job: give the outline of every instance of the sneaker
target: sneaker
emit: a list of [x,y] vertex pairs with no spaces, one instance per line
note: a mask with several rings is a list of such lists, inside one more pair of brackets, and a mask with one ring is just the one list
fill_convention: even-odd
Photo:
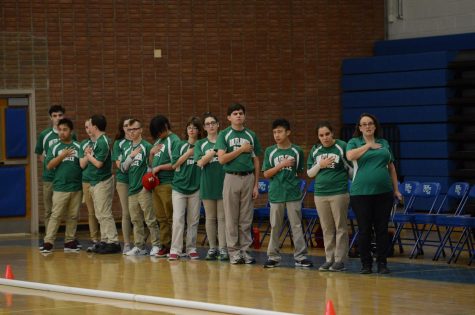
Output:
[[43,245],[41,250],[39,251],[42,253],[51,253],[53,250],[53,244],[46,242]]
[[175,261],[179,259],[179,255],[178,254],[170,253],[168,259],[170,261]]
[[79,252],[80,250],[77,246],[76,242],[73,240],[74,241],[66,242],[64,245],[64,252]]
[[360,274],[370,274],[372,273],[372,269],[371,265],[363,265],[360,271]]
[[329,269],[330,271],[337,272],[345,271],[346,269],[343,262],[335,262]]
[[80,242],[76,239],[72,242],[75,242],[77,248],[82,249],[83,247],[81,243],[80,245]]
[[166,258],[169,255],[170,249],[166,247],[161,247],[157,254],[156,253],[156,257],[162,258]]
[[245,262],[245,258],[240,255],[235,255],[235,256],[230,258],[230,263],[233,264],[244,264]]
[[44,241],[43,240],[39,240],[38,247],[40,251],[42,250],[44,245]]
[[377,270],[379,274],[389,274],[390,272],[390,270],[388,268],[386,263],[379,263],[378,266]]
[[105,243],[97,242],[93,242],[93,244],[92,245],[88,247],[86,251],[88,252],[92,252],[97,253],[101,246],[105,246]]
[[224,248],[220,249],[219,252],[218,259],[221,261],[228,261],[229,259],[229,255],[226,249]]
[[309,267],[307,268],[313,267],[313,263],[308,259],[303,259],[301,260],[295,260],[295,266],[298,267]]
[[159,246],[153,246],[151,250],[150,251],[149,255],[152,256],[156,256],[158,253],[160,249]]
[[243,256],[245,264],[255,264],[256,262],[255,258],[246,253]]
[[192,260],[196,260],[200,259],[200,258],[199,254],[195,251],[192,251],[188,253],[189,258]]
[[132,246],[128,243],[126,244],[124,244],[123,249],[123,255],[127,255],[125,254],[132,249]]
[[217,259],[219,254],[217,249],[213,248],[210,248],[207,253],[206,258],[205,256],[205,260],[215,260]]
[[280,265],[280,263],[281,262],[277,261],[270,259],[269,259],[265,262],[264,267],[265,268],[274,268]]
[[333,265],[333,262],[328,262],[328,261],[326,262],[319,267],[319,271],[329,271],[330,267]]
[[98,253],[101,254],[110,254],[119,253],[121,252],[121,248],[120,244],[116,243],[106,243],[104,246],[99,249]]
[[132,249],[125,253],[126,256],[140,256],[147,255],[148,253],[148,252],[145,248],[143,249],[140,248],[135,246]]

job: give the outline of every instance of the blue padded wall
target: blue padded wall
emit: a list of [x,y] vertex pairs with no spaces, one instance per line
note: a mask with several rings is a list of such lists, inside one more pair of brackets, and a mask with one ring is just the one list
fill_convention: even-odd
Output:
[[443,105],[435,105],[433,106],[423,106],[399,107],[392,107],[370,108],[366,110],[359,108],[352,108],[344,109],[343,114],[343,120],[345,124],[349,124],[356,123],[361,113],[368,112],[375,115],[381,123],[410,123],[433,122],[445,122],[452,109]]
[[25,166],[15,166],[13,167],[0,167],[0,191],[2,192],[0,195],[0,217],[19,216],[25,216],[26,212],[26,181]]
[[28,115],[27,108],[5,108],[5,116],[6,154],[6,158],[23,158],[27,157],[27,146],[28,142],[27,133],[27,119]]

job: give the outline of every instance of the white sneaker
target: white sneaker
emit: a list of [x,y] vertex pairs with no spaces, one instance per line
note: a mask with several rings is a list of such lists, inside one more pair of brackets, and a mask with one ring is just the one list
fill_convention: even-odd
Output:
[[151,256],[155,256],[160,251],[160,247],[158,246],[153,246],[151,250],[150,251],[149,255]]
[[135,247],[124,254],[127,256],[138,256],[147,255],[148,253],[148,252],[145,248],[143,249],[137,248],[139,247]]
[[130,244],[124,244],[123,249],[123,255],[127,255],[125,254],[130,251],[132,248]]

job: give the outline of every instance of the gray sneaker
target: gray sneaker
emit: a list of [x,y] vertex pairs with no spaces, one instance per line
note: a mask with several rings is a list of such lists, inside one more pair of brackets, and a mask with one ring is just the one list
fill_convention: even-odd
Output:
[[331,266],[333,265],[333,262],[326,262],[319,267],[319,271],[329,271]]
[[230,258],[230,263],[233,264],[244,264],[245,262],[244,258],[240,255],[238,255],[240,254],[236,255]]
[[345,271],[346,270],[343,262],[337,262],[333,263],[329,269],[330,271],[337,272]]
[[249,254],[245,252],[243,255],[244,260],[245,264],[255,264],[256,262],[255,258],[250,255]]
[[218,259],[221,261],[228,261],[229,259],[229,257],[227,249],[223,248],[222,247],[219,251]]
[[132,248],[133,247],[129,244],[124,244],[123,251],[123,255],[127,255],[125,254],[130,251]]

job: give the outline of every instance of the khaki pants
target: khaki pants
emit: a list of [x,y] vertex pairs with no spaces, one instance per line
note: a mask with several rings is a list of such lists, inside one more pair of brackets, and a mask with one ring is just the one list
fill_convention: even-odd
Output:
[[156,212],[156,216],[159,224],[160,238],[161,243],[163,247],[170,248],[171,246],[173,215],[172,190],[171,184],[161,184],[154,188],[153,193],[153,206]]
[[122,219],[121,223],[123,238],[125,244],[131,244],[131,239],[132,227],[131,216],[129,212],[129,201],[128,190],[129,186],[128,184],[117,181],[116,185],[116,189],[118,194],[122,210]]
[[63,216],[65,216],[66,229],[65,232],[65,243],[72,241],[74,241],[77,227],[78,215],[82,197],[82,191],[72,192],[62,192],[54,191],[52,200],[53,204],[52,213],[48,225],[44,242],[54,244],[57,232]]
[[344,262],[347,258],[349,247],[348,227],[347,218],[349,202],[350,201],[348,192],[345,194],[326,196],[315,196],[314,198],[323,234],[325,248],[326,260],[328,262]]
[[90,232],[90,236],[92,241],[95,242],[99,241],[99,226],[98,221],[95,216],[94,205],[91,194],[90,193],[90,184],[85,182],[82,183],[83,195],[83,201],[86,205],[88,212],[88,223]]
[[[226,233],[225,218],[223,204],[223,200],[222,199],[218,200],[203,200],[206,221],[205,222],[206,232],[210,248],[216,248],[219,243],[219,248],[222,249],[226,248]],[[217,245],[217,238],[219,240]]]
[[279,253],[280,241],[280,233],[284,219],[285,209],[287,209],[287,216],[290,223],[295,250],[294,251],[294,259],[299,261],[307,258],[307,248],[303,234],[301,216],[301,200],[297,201],[278,203],[270,203],[270,217],[271,231],[270,240],[267,251],[268,258],[275,261],[280,261],[281,257]]
[[253,202],[252,195],[254,184],[254,174],[250,174],[246,176],[235,175],[226,173],[223,185],[223,202],[226,226],[226,240],[230,257],[232,259],[239,255],[246,253],[252,244],[251,231],[253,216]]
[[110,178],[90,187],[90,192],[94,203],[95,215],[99,222],[100,226],[101,237],[101,241],[108,243],[119,243],[118,235],[114,219],[112,213],[112,202],[113,196],[114,178],[110,176]]
[[186,224],[187,228],[186,233],[186,253],[196,251],[196,247],[197,231],[199,223],[200,207],[199,190],[190,195],[186,195],[173,190],[172,189],[173,211],[173,218],[172,241],[170,253],[176,254],[180,255],[183,251],[183,237],[185,225],[185,217],[186,219]]
[[47,231],[48,227],[49,220],[51,216],[52,212],[52,205],[53,191],[53,187],[52,182],[49,182],[43,181],[43,194],[44,214],[44,221],[45,231]]
[[153,246],[159,246],[159,230],[155,213],[152,206],[152,193],[143,188],[139,193],[132,195],[128,197],[128,207],[133,225],[134,243],[135,246],[142,249],[145,247],[145,241],[146,241],[143,222],[145,221],[150,232],[151,240]]

